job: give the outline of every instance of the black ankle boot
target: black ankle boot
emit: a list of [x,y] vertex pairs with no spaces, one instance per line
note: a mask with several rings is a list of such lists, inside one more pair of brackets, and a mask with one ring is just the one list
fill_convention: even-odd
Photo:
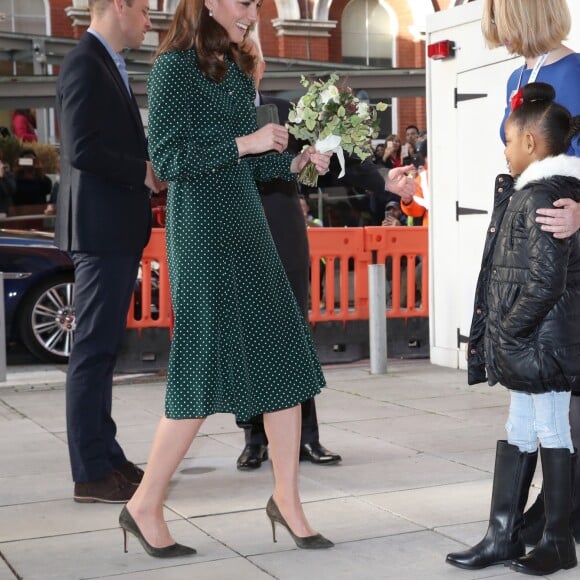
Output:
[[474,570],[485,568],[489,566],[508,562],[525,554],[525,546],[520,533],[524,509],[537,460],[537,453],[523,453],[515,446],[509,444],[505,441],[497,441],[491,508],[488,529],[482,541],[465,551],[447,554],[446,562],[457,567]]
[[542,536],[545,525],[545,510],[543,494],[543,487],[532,506],[524,513],[522,532],[522,537],[526,545],[530,546],[534,546],[538,543]]
[[547,449],[542,447],[540,452],[542,465],[546,524],[541,539],[534,549],[529,553],[512,561],[509,567],[518,572],[533,575],[550,575],[562,569],[569,569],[577,566],[577,560],[575,546],[570,524],[570,517],[572,509],[573,465],[572,456],[568,449]]

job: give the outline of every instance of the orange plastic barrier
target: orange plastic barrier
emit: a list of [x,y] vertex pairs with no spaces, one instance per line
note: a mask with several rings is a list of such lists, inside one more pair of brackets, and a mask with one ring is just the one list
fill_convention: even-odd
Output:
[[[428,317],[428,240],[426,227],[367,227],[363,228],[308,228],[311,263],[311,306],[309,320],[312,324],[330,321],[366,320],[369,316],[368,264],[384,263],[386,267],[387,293],[386,316],[396,318]],[[156,327],[172,327],[172,317],[165,240],[165,228],[154,228],[149,243],[143,253],[138,287],[129,312],[127,327],[133,329]]]
[[332,320],[348,321],[360,319],[360,312],[368,312],[368,280],[365,276],[371,256],[365,249],[364,228],[308,228],[311,264],[311,306],[310,321],[314,323]]
[[368,320],[368,264],[381,263],[386,265],[387,293],[386,316],[395,318],[428,317],[428,240],[426,227],[387,227],[380,226],[360,228],[308,228],[311,262],[311,308],[309,320],[312,324],[328,321]]
[[151,237],[143,252],[139,275],[139,284],[134,294],[128,316],[127,327],[131,329],[136,329],[152,327],[172,327],[172,316],[168,270],[164,228],[154,228],[151,233]]
[[385,265],[387,272],[387,279],[392,290],[391,305],[388,312],[389,317],[411,317],[423,316],[428,317],[428,227],[379,227],[365,227],[366,250],[376,253],[376,263]]

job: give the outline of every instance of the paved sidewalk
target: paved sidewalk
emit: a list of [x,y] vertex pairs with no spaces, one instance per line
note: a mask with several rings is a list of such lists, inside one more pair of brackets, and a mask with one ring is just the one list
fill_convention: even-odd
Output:
[[[207,420],[173,480],[166,504],[166,516],[176,540],[199,550],[195,557],[163,561],[148,557],[133,536],[129,536],[129,554],[123,554],[122,534],[117,525],[119,505],[79,504],[72,502],[64,419],[64,369],[56,367],[9,367],[7,383],[0,383],[0,579],[57,580],[98,578],[135,580],[214,579],[218,580],[379,579],[414,580],[496,578],[523,578],[501,566],[473,573],[445,565],[445,554],[478,541],[484,533],[488,516],[495,441],[504,436],[507,394],[502,388],[467,387],[465,372],[430,365],[428,361],[391,361],[386,376],[370,376],[367,363],[324,368],[329,385],[317,400],[322,442],[345,458],[340,466],[301,465],[301,489],[306,511],[314,527],[338,544],[332,551],[305,551],[296,549],[285,529],[277,528],[278,543],[274,543],[264,507],[273,487],[270,461],[254,472],[239,472],[234,465],[244,440],[230,415],[216,415]],[[133,385],[123,376],[114,390],[114,415],[118,423],[120,440],[131,460],[144,465],[163,404],[164,385],[160,377]],[[579,578],[579,568],[552,576],[562,580]]]

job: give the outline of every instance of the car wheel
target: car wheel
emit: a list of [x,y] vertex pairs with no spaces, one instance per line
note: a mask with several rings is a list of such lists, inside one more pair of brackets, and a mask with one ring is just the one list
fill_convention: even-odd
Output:
[[26,348],[35,356],[45,362],[67,363],[71,352],[75,322],[74,299],[74,274],[70,272],[57,275],[45,281],[33,290],[24,300],[19,315],[19,335]]

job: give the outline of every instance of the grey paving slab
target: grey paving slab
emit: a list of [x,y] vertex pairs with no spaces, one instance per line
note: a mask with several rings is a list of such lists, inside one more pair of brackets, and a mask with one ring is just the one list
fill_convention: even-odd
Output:
[[1,549],[0,551],[0,580],[12,580],[16,579],[13,573],[1,556]]
[[428,398],[429,396],[446,395],[453,395],[463,392],[464,387],[445,385],[443,386],[437,385],[436,390],[433,384],[427,384],[414,380],[401,379],[390,375],[386,375],[379,378],[375,377],[370,378],[366,381],[351,382],[349,381],[333,381],[331,386],[333,389],[370,398],[378,401],[393,402],[402,402],[407,400]]
[[509,401],[509,396],[506,395],[505,400],[498,402],[497,398],[482,393],[462,391],[452,395],[408,400],[404,403],[409,407],[416,409],[443,414],[448,414],[463,411],[471,411],[491,408],[492,410],[498,412],[502,409],[507,408]]
[[[122,506],[115,504],[82,504],[76,503],[71,499],[57,501],[29,503],[0,507],[0,520],[3,524],[0,528],[0,542],[11,542],[17,540],[33,539],[52,536],[58,536],[89,532],[93,530],[101,530],[116,527]],[[166,518],[170,520],[179,519],[177,515],[169,510],[165,510]]]
[[320,414],[326,423],[398,417],[402,417],[414,415],[419,415],[420,411],[408,406],[379,401],[356,394],[345,393],[331,389],[327,389],[323,396],[320,397],[320,405],[317,399],[317,415]]
[[508,401],[504,405],[476,408],[447,412],[451,416],[456,417],[474,424],[483,425],[491,425],[503,429],[507,420],[508,410]]
[[22,418],[22,415],[12,408],[4,401],[0,401],[0,427],[4,423]]
[[420,489],[412,489],[390,493],[370,495],[365,498],[369,503],[378,506],[429,529],[442,526],[483,520],[488,518],[491,495],[491,477],[483,479],[441,486],[424,487]]
[[133,536],[128,536],[128,554],[123,553],[123,534],[119,528],[70,534],[4,543],[0,543],[0,550],[16,571],[27,580],[74,580],[132,573],[138,573],[181,565],[193,561],[197,562],[221,560],[237,556],[234,552],[208,536],[189,522],[182,520],[170,524],[171,533],[183,543],[195,547],[198,552],[195,556],[177,559],[159,559],[149,557]]
[[429,455],[421,453],[416,453],[409,457],[397,458],[379,463],[369,463],[362,468],[358,466],[342,465],[339,469],[329,470],[313,469],[303,470],[303,479],[311,475],[320,483],[345,494],[360,495],[407,489],[414,489],[460,482],[478,480],[489,477],[489,475],[473,468],[457,464]]
[[34,366],[28,365],[10,365],[7,369],[6,381],[0,383],[0,390],[25,389],[35,388],[35,389],[58,386],[64,386],[66,379],[66,366],[62,365],[47,365],[35,364]]
[[[331,500],[305,503],[304,508],[311,524],[314,528],[337,544],[365,538],[373,538],[400,534],[420,530],[419,526],[359,499],[350,497]],[[288,532],[281,525],[276,525],[276,534],[277,542],[273,543],[271,526],[263,508],[232,514],[226,514],[195,519],[195,524],[211,535],[238,552],[246,556],[270,552],[276,552],[295,549],[295,545]]]
[[[464,579],[489,578],[489,571],[467,572],[452,568],[444,562],[444,554],[458,547],[456,543],[433,532],[423,531],[373,539],[344,543],[331,550],[312,552],[301,552],[291,551],[250,557],[251,561],[258,563],[261,567],[281,580],[294,580],[307,577],[325,580],[350,580],[403,579],[407,580]],[[508,570],[502,577],[509,577],[510,573]]]
[[[237,580],[261,580],[272,579],[271,575],[263,572],[260,568],[243,558],[228,558],[230,559],[205,562],[200,562],[196,564],[183,564],[177,565],[170,569],[164,568],[156,570],[142,571],[122,575],[122,580],[179,580],[197,578],[204,580],[223,580],[233,578]],[[119,580],[119,575],[113,576],[98,576],[102,580]]]
[[68,470],[69,462],[66,442],[45,431],[37,432],[35,428],[33,433],[24,429],[16,429],[15,432],[6,433],[4,438],[0,439],[0,456],[2,460],[0,464],[0,477],[61,472]]
[[227,433],[239,433],[240,429],[236,425],[233,415],[227,414],[216,414],[207,418],[202,425],[200,430],[200,434],[205,435],[215,435]]
[[[167,506],[181,515],[187,518],[256,509],[263,509],[273,490],[273,476],[270,462],[263,464],[261,468],[250,473],[237,470],[231,457],[222,458],[184,460],[172,482],[166,502]],[[318,476],[312,479],[302,472],[299,481],[303,501],[312,501],[343,496],[340,491],[320,482]]]
[[41,474],[19,475],[15,475],[11,477],[0,477],[0,506],[23,504],[68,499],[72,498],[73,486],[68,463],[62,472],[45,472]]
[[[516,574],[501,566],[470,573],[444,564],[445,554],[477,542],[486,530],[496,439],[503,438],[508,393],[499,388],[467,386],[465,372],[431,366],[428,361],[394,361],[385,376],[370,375],[367,363],[324,368],[329,386],[317,400],[321,442],[344,457],[341,465],[320,467],[304,461],[300,467],[300,486],[306,512],[315,528],[338,543],[332,551],[312,552],[298,550],[285,530],[277,526],[278,543],[273,543],[265,506],[274,486],[271,462],[267,460],[259,471],[239,472],[234,464],[244,444],[243,433],[229,414],[214,415],[206,421],[170,484],[165,513],[176,540],[197,547],[199,555],[189,559],[163,561],[149,558],[135,539],[130,537],[128,554],[123,554],[121,530],[117,527],[119,505],[76,504],[72,501],[64,416],[63,369],[53,369],[53,375],[19,370],[18,378],[0,389],[0,554],[26,580],[99,578],[164,579],[292,579],[447,579],[514,578]],[[149,383],[129,384],[124,376],[115,378],[113,413],[117,423],[119,440],[131,459],[144,466],[163,406],[165,379],[154,376]],[[577,578],[578,569],[554,575],[557,579]],[[0,557],[0,580],[6,572],[15,577]]]

